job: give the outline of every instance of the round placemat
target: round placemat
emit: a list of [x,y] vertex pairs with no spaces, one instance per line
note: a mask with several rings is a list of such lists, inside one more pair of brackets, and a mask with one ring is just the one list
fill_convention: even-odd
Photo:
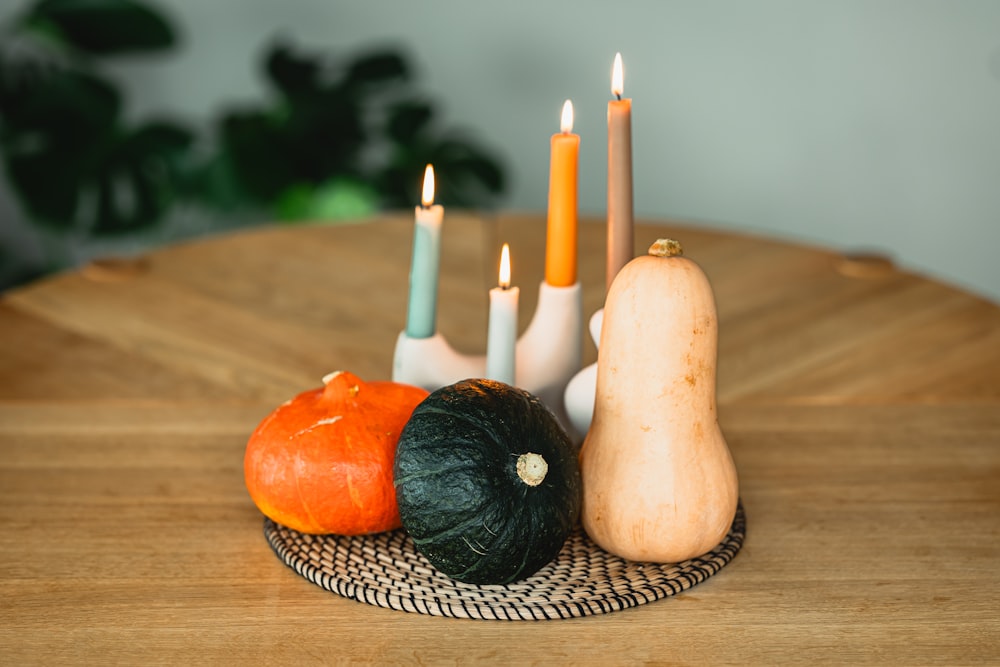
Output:
[[265,518],[264,531],[270,546],[281,560],[312,583],[345,597],[373,605],[398,610],[446,617],[507,620],[533,620],[568,618],[608,613],[636,606],[682,592],[714,575],[733,559],[742,546],[746,530],[745,512],[740,504],[728,535],[718,546],[705,555],[676,564],[639,563],[622,559],[601,549],[579,528],[569,537],[556,559],[528,578],[508,585],[475,585],[458,582],[435,570],[416,548],[404,530],[355,537],[302,534]]

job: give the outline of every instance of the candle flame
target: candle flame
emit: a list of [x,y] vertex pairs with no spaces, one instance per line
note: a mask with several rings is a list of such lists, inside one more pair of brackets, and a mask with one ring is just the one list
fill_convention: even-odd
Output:
[[509,244],[504,243],[502,248],[499,272],[499,286],[503,289],[507,289],[510,287],[511,279],[510,254],[509,249]]
[[623,93],[623,66],[620,52],[615,55],[612,73],[612,80],[611,93],[620,99]]
[[569,133],[573,131],[574,114],[572,102],[568,99],[564,103],[561,114],[561,131],[564,133]]
[[422,204],[424,208],[429,207],[434,203],[435,185],[435,180],[433,168],[432,164],[427,164],[425,169],[422,192]]

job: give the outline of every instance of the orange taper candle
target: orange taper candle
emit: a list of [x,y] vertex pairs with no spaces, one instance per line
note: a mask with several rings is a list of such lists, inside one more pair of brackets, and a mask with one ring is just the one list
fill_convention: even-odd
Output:
[[620,269],[634,257],[633,220],[632,147],[631,132],[631,99],[622,99],[623,87],[623,70],[620,52],[615,57],[612,75],[612,94],[616,97],[608,103],[608,189],[607,212],[607,262],[606,285],[608,289]]
[[563,107],[561,121],[561,132],[553,135],[551,139],[550,170],[546,249],[545,282],[552,286],[565,287],[574,285],[577,281],[578,191],[578,161],[580,141],[579,135],[572,133],[573,119],[572,103],[567,99]]

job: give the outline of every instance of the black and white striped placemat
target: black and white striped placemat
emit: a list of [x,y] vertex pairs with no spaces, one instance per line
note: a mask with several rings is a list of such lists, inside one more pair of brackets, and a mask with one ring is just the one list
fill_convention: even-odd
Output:
[[570,536],[557,558],[529,578],[508,585],[474,585],[455,581],[435,570],[415,548],[405,530],[362,536],[306,535],[265,519],[264,530],[269,544],[281,560],[309,581],[341,596],[381,607],[430,615],[463,618],[507,620],[535,620],[568,618],[608,613],[636,606],[682,592],[714,575],[734,558],[742,546],[746,532],[746,515],[741,504],[727,537],[714,549],[703,556],[676,564],[656,564],[627,561],[602,550],[579,529]]

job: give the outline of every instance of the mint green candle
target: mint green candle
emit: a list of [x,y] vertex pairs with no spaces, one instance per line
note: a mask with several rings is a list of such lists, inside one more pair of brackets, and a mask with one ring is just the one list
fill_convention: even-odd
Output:
[[436,334],[436,319],[439,270],[441,225],[443,218],[443,207],[439,205],[417,207],[415,213],[416,220],[409,278],[409,293],[405,334],[411,338],[428,338]]

